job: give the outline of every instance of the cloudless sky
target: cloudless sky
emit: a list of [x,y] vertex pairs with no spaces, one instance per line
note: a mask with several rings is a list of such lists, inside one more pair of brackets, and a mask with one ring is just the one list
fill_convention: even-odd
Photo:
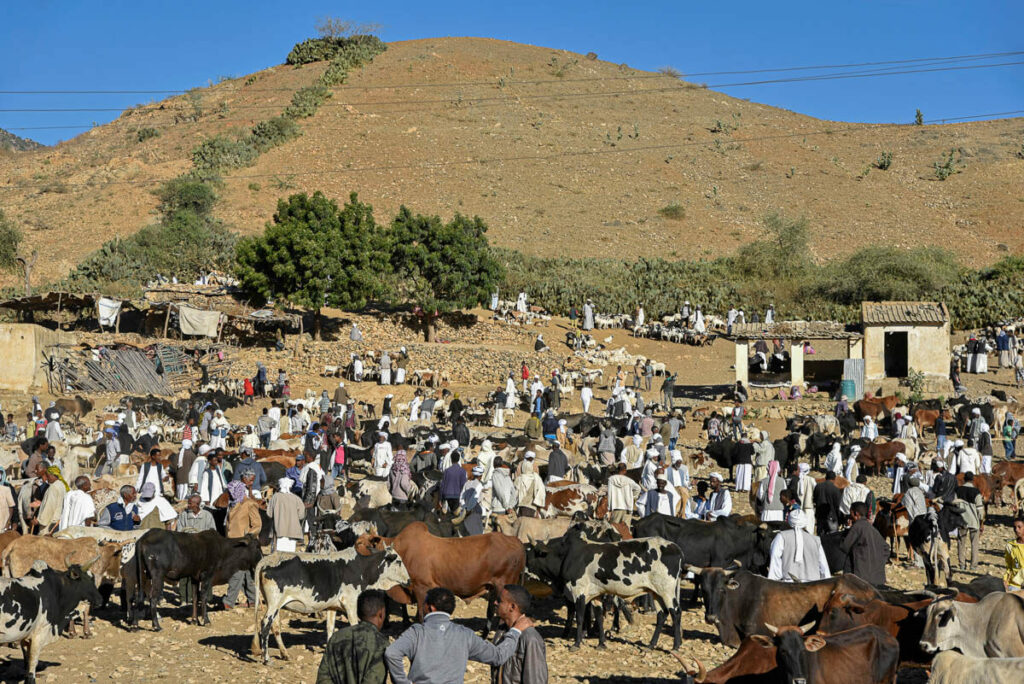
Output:
[[[313,35],[316,18],[328,15],[381,24],[384,41],[447,36],[483,36],[584,53],[594,50],[601,59],[650,70],[669,65],[685,73],[879,61],[1024,50],[1024,0],[859,0],[688,2],[681,0],[641,2],[472,1],[347,3],[318,0],[178,0],[171,2],[152,0],[0,0],[0,90],[87,89],[183,89],[204,85],[222,75],[241,76],[282,62],[293,44]],[[723,92],[826,119],[863,122],[909,122],[919,107],[927,120],[1024,109],[1024,66],[1019,66],[832,81],[723,88]],[[0,95],[0,109],[22,108],[125,107],[161,96],[127,95]],[[75,125],[111,121],[118,112],[0,113],[0,128]],[[15,130],[47,144],[72,137],[83,130]],[[690,80],[712,84],[777,77],[766,74],[751,76],[700,76]],[[988,62],[1024,61],[1022,54]]]

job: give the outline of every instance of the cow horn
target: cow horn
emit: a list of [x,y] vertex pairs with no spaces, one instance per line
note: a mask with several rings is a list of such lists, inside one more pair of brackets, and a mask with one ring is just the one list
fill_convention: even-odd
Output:
[[688,564],[685,565],[685,570],[694,574],[695,575],[699,575],[703,572],[704,568]]
[[86,563],[81,566],[82,571],[88,571],[100,558],[102,554],[97,554],[96,556]]
[[[691,658],[689,664],[675,651],[670,651],[671,655],[676,658],[683,667],[684,671],[691,676],[696,674],[695,681],[701,684],[706,680],[706,669],[699,659]],[[696,672],[693,671],[695,666]]]
[[813,621],[800,626],[799,627],[802,634],[806,634],[816,625]]
[[773,635],[777,635],[778,631],[777,627],[768,623],[765,623],[765,626],[768,631]]

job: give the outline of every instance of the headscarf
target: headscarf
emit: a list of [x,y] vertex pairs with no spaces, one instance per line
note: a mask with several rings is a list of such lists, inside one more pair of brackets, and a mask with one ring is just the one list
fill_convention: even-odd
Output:
[[780,469],[780,465],[778,461],[773,459],[773,460],[769,462],[768,469],[767,502],[770,502],[773,498],[778,474]]
[[296,481],[291,478],[287,477],[279,478],[278,485],[280,492],[289,492],[294,485]]
[[803,559],[803,535],[799,533],[802,528],[806,528],[806,516],[802,509],[796,508],[789,513],[788,520],[789,525],[798,532],[795,534],[796,542],[795,553],[793,563],[795,565],[802,565]]
[[183,462],[184,452],[192,447],[193,443],[192,439],[183,439],[180,451],[179,452],[177,462],[177,467],[181,469]]
[[798,471],[801,476],[805,476],[810,472],[810,468],[809,464],[801,462],[798,466]]
[[59,467],[54,465],[55,466],[49,466],[46,470],[47,473],[51,475],[56,476],[65,488],[65,492],[70,490],[69,484],[65,480]]
[[633,445],[639,447],[642,441],[642,436],[638,434],[632,436]]
[[226,490],[229,492],[232,504],[236,504],[239,503],[245,499],[247,495],[247,491],[244,483],[240,480],[233,480],[227,483]]
[[399,449],[394,454],[394,458],[391,470],[391,475],[398,476],[409,473],[409,469],[406,452],[404,449]]

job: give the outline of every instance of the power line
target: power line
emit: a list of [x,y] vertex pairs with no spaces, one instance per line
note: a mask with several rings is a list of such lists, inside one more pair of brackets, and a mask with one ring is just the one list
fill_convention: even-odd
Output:
[[[523,155],[455,160],[447,161],[390,165],[376,165],[339,169],[304,171],[278,171],[273,173],[241,174],[224,177],[224,181],[243,181],[270,178],[288,178],[402,170],[427,170],[457,166],[511,162],[548,161],[565,157],[580,157],[655,151],[714,145],[714,141],[695,142],[669,143],[621,148],[564,151],[547,155]],[[896,127],[917,127],[912,124],[861,124],[842,128],[829,128],[816,131],[777,134],[745,138],[730,138],[729,143],[748,143],[873,130]],[[96,183],[84,183],[62,184],[66,187],[98,188],[117,185],[126,186],[145,185],[164,182],[168,179],[146,179],[142,180],[107,181]],[[0,186],[0,190],[36,189],[46,187],[51,184],[20,184]],[[923,123],[987,117],[996,114],[979,114],[936,120],[927,120]],[[1018,110],[1010,113],[1020,113],[1024,110]]]
[[[525,100],[568,99],[578,99],[594,97],[630,96],[688,90],[696,87],[710,89],[788,83],[853,79],[900,75],[982,69],[1022,65],[1024,61],[1013,61],[993,64],[953,66],[893,71],[869,71],[727,83],[694,85],[679,84],[672,87],[599,92],[481,97],[469,97],[462,100],[469,105],[485,102],[515,102]],[[437,99],[334,102],[324,102],[319,107],[343,107],[424,104],[449,104],[454,101],[451,97]],[[125,108],[0,108],[0,113],[122,112]],[[279,109],[281,104],[244,104],[232,106],[235,109]],[[163,108],[163,111],[182,111],[183,107]]]
[[[1024,51],[1007,51],[1003,52],[981,53],[965,55],[840,64],[812,65],[805,66],[724,71],[686,72],[681,76],[735,75],[830,69],[838,69],[870,66],[901,65],[929,62],[937,64],[953,61],[963,61],[1022,55]],[[194,89],[167,89],[69,90],[54,89],[50,90],[0,90],[1,95],[76,94],[101,95],[110,94],[140,94],[144,95],[183,94]],[[359,85],[348,84],[333,87],[337,90],[399,89],[412,88],[494,86],[497,78],[484,81],[468,81]],[[632,75],[528,80],[506,80],[504,85],[535,85],[603,81],[675,78],[666,73],[646,74],[641,73]],[[242,86],[246,92],[294,92],[294,88],[253,88]]]

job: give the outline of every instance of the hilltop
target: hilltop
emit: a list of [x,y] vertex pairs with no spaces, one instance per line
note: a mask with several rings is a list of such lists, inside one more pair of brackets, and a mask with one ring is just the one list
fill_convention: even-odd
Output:
[[[303,135],[260,156],[254,165],[227,173],[217,215],[243,234],[261,231],[280,198],[292,192],[320,190],[339,199],[356,190],[384,221],[403,203],[422,213],[481,215],[489,224],[491,243],[537,255],[692,258],[719,256],[759,237],[762,217],[771,210],[810,219],[813,252],[820,259],[846,254],[870,243],[903,247],[937,245],[952,248],[966,265],[978,266],[1024,249],[1024,160],[1018,156],[1024,139],[1022,119],[925,126],[864,125],[830,122],[734,98],[672,78],[563,51],[480,38],[441,38],[393,43],[369,65],[354,72],[313,117],[299,121]],[[133,233],[152,219],[155,184],[188,170],[192,148],[216,134],[242,131],[281,112],[297,89],[315,83],[327,63],[296,67],[283,65],[124,111],[118,119],[51,148],[0,156],[0,204],[40,252],[39,278],[58,277],[110,237]],[[933,166],[952,150],[958,173],[937,181]],[[885,152],[893,154],[888,171],[874,166]]]
[[21,137],[3,129],[0,129],[0,150],[11,151],[24,151],[38,149],[45,146],[40,143],[30,139]]

